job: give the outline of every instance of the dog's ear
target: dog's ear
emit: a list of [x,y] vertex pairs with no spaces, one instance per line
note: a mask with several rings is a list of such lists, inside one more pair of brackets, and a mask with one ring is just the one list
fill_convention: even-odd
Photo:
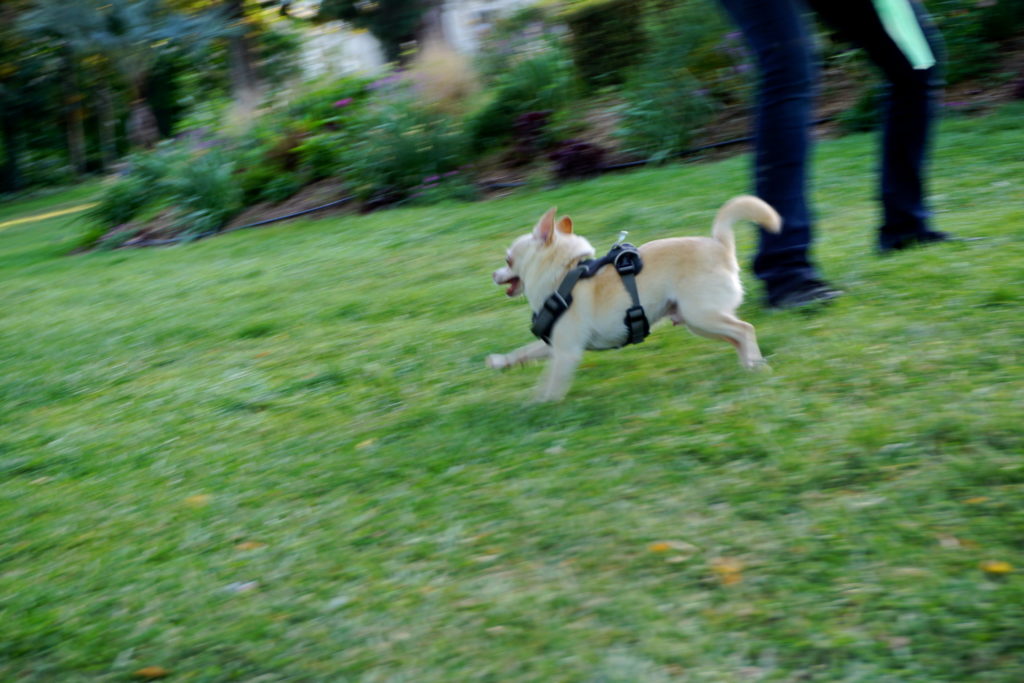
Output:
[[556,211],[556,207],[552,207],[541,217],[535,226],[532,233],[534,238],[546,244],[550,243],[553,237],[555,224],[554,219]]
[[564,216],[557,222],[556,226],[557,230],[565,234],[571,234],[573,229],[573,222],[568,216]]

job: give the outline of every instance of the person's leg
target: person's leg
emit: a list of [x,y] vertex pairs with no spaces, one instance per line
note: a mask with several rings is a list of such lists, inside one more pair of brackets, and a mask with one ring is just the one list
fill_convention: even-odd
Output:
[[720,0],[754,52],[759,70],[759,81],[755,128],[755,193],[777,209],[783,220],[782,231],[776,235],[761,229],[758,252],[753,263],[754,274],[764,283],[770,305],[779,305],[794,293],[824,287],[809,257],[812,240],[812,218],[807,199],[807,182],[810,146],[809,129],[813,105],[814,72],[812,43],[803,14],[805,6],[798,0]]
[[884,109],[883,147],[880,180],[880,194],[883,210],[883,220],[878,237],[878,247],[884,251],[903,248],[916,243],[944,240],[947,235],[929,229],[925,197],[926,166],[933,121],[942,86],[941,63],[942,46],[939,35],[917,2],[911,3],[937,64],[927,69],[916,69],[886,31],[871,0],[848,0],[839,3],[828,0],[812,0],[812,4],[824,21],[834,27],[845,37],[864,49],[871,61],[881,70],[887,81]]

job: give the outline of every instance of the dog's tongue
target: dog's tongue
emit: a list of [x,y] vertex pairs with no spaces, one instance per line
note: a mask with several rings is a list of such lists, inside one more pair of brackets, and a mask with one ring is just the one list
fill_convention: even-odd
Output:
[[509,283],[509,287],[506,293],[508,297],[513,297],[516,289],[519,283],[519,278],[513,278]]

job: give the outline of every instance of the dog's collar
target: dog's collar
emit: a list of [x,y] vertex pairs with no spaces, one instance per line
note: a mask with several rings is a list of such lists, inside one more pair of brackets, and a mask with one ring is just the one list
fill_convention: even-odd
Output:
[[627,337],[624,345],[642,342],[650,332],[650,326],[639,300],[635,277],[641,270],[643,265],[637,247],[627,243],[616,243],[607,255],[599,259],[583,259],[568,272],[555,292],[546,299],[539,310],[533,314],[531,332],[549,345],[553,329],[558,320],[570,306],[572,302],[571,292],[578,280],[593,277],[603,267],[610,264],[614,266],[631,297],[633,305],[627,310],[624,322],[627,329]]

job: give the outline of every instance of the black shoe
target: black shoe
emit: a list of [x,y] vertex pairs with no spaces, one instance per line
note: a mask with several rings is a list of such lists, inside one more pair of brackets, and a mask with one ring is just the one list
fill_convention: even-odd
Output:
[[880,233],[878,240],[878,250],[881,255],[921,245],[939,242],[963,241],[945,232],[930,230],[924,230],[919,232],[900,234],[894,234]]
[[767,302],[769,308],[782,310],[798,308],[827,303],[842,295],[842,291],[834,288],[827,283],[820,280],[805,280],[794,286],[769,292]]

